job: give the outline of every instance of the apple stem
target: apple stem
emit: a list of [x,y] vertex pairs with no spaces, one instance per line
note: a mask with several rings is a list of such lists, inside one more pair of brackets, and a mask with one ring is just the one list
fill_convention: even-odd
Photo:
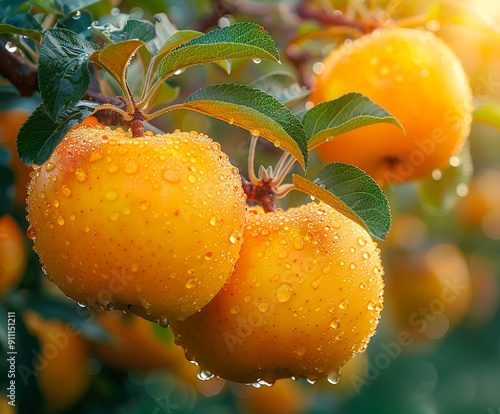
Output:
[[260,182],[256,185],[246,179],[245,177],[241,176],[242,182],[242,186],[244,191],[247,196],[247,201],[255,201],[260,203],[263,208],[265,212],[272,212],[276,210],[276,206],[275,199],[274,190],[268,183],[264,182]]

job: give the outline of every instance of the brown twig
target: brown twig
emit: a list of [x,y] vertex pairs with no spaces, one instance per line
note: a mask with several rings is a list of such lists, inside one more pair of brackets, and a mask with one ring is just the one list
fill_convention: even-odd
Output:
[[36,92],[38,91],[38,77],[37,79],[38,72],[29,67],[16,55],[7,50],[3,40],[0,44],[0,60],[2,63],[0,66],[0,75],[9,80],[18,90],[21,96],[28,97],[32,96]]
[[247,196],[247,201],[255,201],[260,203],[263,208],[265,212],[272,212],[276,210],[275,196],[273,190],[269,185],[264,182],[259,183],[262,185],[255,185],[249,181],[243,176],[241,175],[242,185],[244,192]]

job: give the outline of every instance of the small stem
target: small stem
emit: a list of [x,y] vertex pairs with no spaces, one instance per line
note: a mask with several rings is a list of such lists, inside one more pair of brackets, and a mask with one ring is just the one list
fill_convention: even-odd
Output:
[[141,96],[140,101],[143,101],[149,88],[151,81],[151,79],[156,60],[156,56],[152,57],[149,63],[147,72],[146,76],[143,90]]
[[171,73],[166,76],[162,78],[157,80],[149,90],[146,95],[136,106],[136,108],[144,110],[148,107],[151,100],[154,99],[155,95],[158,93],[159,89],[165,80],[172,75]]
[[279,172],[280,173],[276,173],[276,176],[272,183],[273,187],[279,186],[291,170],[293,166],[296,161],[296,159],[292,157],[287,162]]
[[[144,118],[147,122],[148,121],[158,116],[176,109],[181,109],[183,108],[182,104],[177,104],[175,105],[171,105],[164,108],[158,110],[150,114],[144,114]],[[138,108],[138,106],[135,107]]]
[[134,120],[134,115],[132,115],[125,111],[111,104],[107,103],[106,103],[102,105],[101,105],[94,110],[93,113],[94,114],[99,111],[104,110],[110,110],[119,113],[126,121],[130,121]]
[[285,184],[275,188],[274,195],[278,198],[282,198],[286,196],[289,192],[297,188],[293,185],[295,184]]
[[288,159],[290,155],[288,152],[284,151],[277,163],[274,169],[275,173],[274,172],[275,176],[279,175],[281,172],[281,170],[285,164]]
[[251,134],[251,138],[248,159],[248,171],[250,182],[255,185],[259,185],[259,181],[255,174],[254,168],[256,147],[259,136],[257,136],[253,134]]

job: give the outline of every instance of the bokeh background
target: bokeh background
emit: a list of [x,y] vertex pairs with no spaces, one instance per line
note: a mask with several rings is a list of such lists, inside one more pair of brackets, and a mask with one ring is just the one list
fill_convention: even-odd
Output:
[[[201,381],[196,378],[197,368],[186,361],[181,349],[174,345],[170,330],[121,312],[100,312],[83,308],[63,295],[45,276],[26,234],[25,201],[30,169],[18,160],[14,143],[19,128],[39,102],[39,96],[21,97],[7,80],[0,78],[0,340],[6,353],[7,311],[16,311],[17,380],[16,409],[9,407],[5,396],[9,367],[5,355],[0,362],[0,412],[47,413],[311,413],[500,414],[500,3],[496,0],[433,1],[345,0],[317,0],[306,3],[325,13],[357,19],[388,21],[407,27],[419,27],[434,32],[451,46],[463,64],[474,94],[474,120],[466,151],[450,160],[449,168],[413,183],[385,187],[393,215],[393,226],[387,241],[380,243],[386,283],[385,307],[376,335],[365,352],[356,356],[342,371],[342,381],[337,385],[280,379],[273,387],[255,388],[222,380]],[[235,81],[249,84],[269,71],[287,71],[297,76],[301,86],[311,86],[326,53],[352,36],[330,30],[333,26],[313,18],[300,18],[296,10],[306,2],[291,1],[120,0],[103,0],[67,17],[83,36],[91,36],[90,24],[116,24],[127,15],[151,21],[156,13],[165,13],[179,29],[207,30],[239,21],[253,21],[263,25],[275,40],[284,64],[234,61],[230,75],[214,64],[191,68],[174,79],[171,85],[180,87],[179,101],[204,84]],[[196,113],[180,111],[157,118],[154,125],[163,130],[198,130],[218,141],[242,174],[247,176],[248,132]],[[282,151],[261,139],[258,146],[257,164],[275,164]],[[307,201],[303,195],[293,193],[280,204],[284,208]],[[322,165],[312,153],[311,177]],[[132,75],[142,69],[133,63],[128,70]]]

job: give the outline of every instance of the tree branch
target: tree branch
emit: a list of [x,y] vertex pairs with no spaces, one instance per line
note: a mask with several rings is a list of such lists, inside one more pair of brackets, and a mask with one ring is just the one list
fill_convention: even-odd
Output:
[[29,67],[16,55],[10,52],[6,48],[5,44],[2,40],[0,43],[0,60],[2,63],[0,66],[0,75],[9,80],[18,90],[21,96],[28,97],[32,96],[36,92],[38,91],[38,80],[37,78],[38,72]]

